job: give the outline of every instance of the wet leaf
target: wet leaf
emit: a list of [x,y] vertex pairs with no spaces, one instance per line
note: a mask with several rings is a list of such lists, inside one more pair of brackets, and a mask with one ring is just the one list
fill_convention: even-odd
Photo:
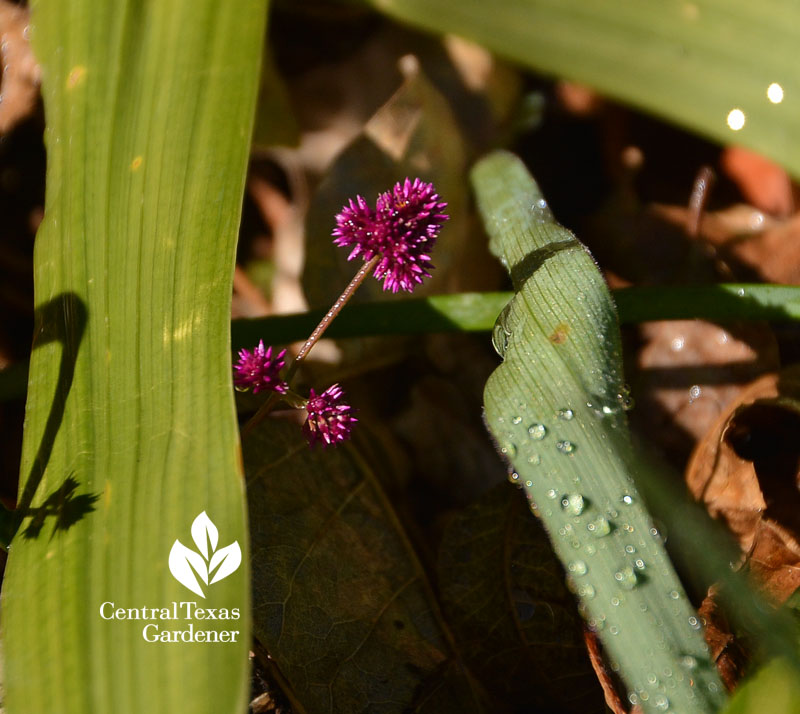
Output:
[[482,712],[487,710],[477,687],[461,664],[423,569],[375,475],[353,445],[326,450],[310,450],[297,426],[272,419],[245,442],[244,455],[248,483],[253,559],[255,635],[276,662],[294,697],[309,712],[379,711],[384,712]]
[[464,658],[497,701],[512,704],[515,711],[530,711],[539,708],[562,712],[604,712],[603,697],[585,650],[581,621],[576,610],[574,599],[565,586],[563,569],[551,549],[546,534],[531,523],[528,509],[523,495],[504,485],[494,489],[455,517],[446,530],[439,553],[439,579],[445,613],[463,650]]
[[[515,156],[496,151],[479,162],[472,171],[472,179],[490,240],[490,247],[508,269],[517,294],[498,318],[493,342],[503,361],[491,375],[484,391],[485,419],[501,453],[517,474],[535,514],[542,519],[555,551],[570,576],[583,613],[625,681],[632,704],[639,701],[646,712],[671,706],[682,711],[713,712],[723,700],[722,684],[706,656],[698,621],[631,476],[637,469],[625,415],[626,395],[622,375],[618,323],[608,289],[590,255],[573,234],[557,224],[534,180]],[[691,655],[692,677],[681,676],[670,689],[652,671],[684,672],[680,661]],[[566,340],[551,340],[555,332],[566,336]]]

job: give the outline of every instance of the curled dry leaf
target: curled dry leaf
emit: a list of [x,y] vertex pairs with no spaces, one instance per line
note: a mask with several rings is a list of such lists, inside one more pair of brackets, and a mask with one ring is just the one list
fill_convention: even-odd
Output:
[[767,595],[777,603],[781,603],[800,586],[800,492],[798,488],[800,445],[796,436],[800,427],[800,368],[795,367],[759,379],[742,392],[720,417],[695,450],[687,469],[687,483],[694,497],[704,502],[712,516],[723,519],[738,540],[748,567]]
[[29,10],[4,0],[0,0],[0,53],[3,69],[0,87],[0,134],[6,134],[20,122],[31,114],[35,108],[39,92],[40,70],[32,52],[28,38],[29,18]]
[[691,321],[661,321],[642,324],[640,333],[644,343],[638,354],[638,364],[632,380],[638,406],[632,417],[664,451],[683,463],[696,442],[706,434],[713,423],[739,395],[742,387],[763,373],[777,368],[779,363],[777,347],[774,337],[766,325],[753,324],[723,327],[699,320]]

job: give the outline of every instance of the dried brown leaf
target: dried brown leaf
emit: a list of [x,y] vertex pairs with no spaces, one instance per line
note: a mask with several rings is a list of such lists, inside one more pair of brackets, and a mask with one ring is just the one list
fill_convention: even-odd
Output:
[[800,457],[796,436],[800,421],[800,370],[796,367],[759,379],[742,392],[720,417],[695,450],[687,470],[687,483],[694,497],[704,502],[712,515],[724,520],[736,537],[755,580],[774,601],[781,604],[800,584],[800,547],[796,539],[800,531],[800,493],[797,488]]

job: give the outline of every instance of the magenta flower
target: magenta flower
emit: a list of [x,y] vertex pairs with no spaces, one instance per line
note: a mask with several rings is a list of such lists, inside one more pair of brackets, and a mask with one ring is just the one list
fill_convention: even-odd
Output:
[[252,351],[245,349],[240,350],[238,363],[234,367],[234,384],[236,388],[242,391],[252,388],[254,394],[265,390],[269,390],[284,394],[288,391],[288,384],[278,376],[285,365],[285,349],[274,355],[271,347],[264,349],[263,339]]
[[304,434],[310,446],[320,443],[325,447],[338,444],[350,438],[352,426],[357,420],[354,416],[354,409],[344,401],[344,393],[338,384],[334,384],[319,395],[311,388],[306,408],[308,416],[302,428]]
[[383,193],[378,197],[375,210],[371,209],[360,195],[348,203],[336,217],[337,226],[333,232],[335,246],[352,247],[348,260],[361,256],[367,262],[375,256],[381,256],[373,274],[384,282],[383,289],[395,292],[401,289],[411,292],[426,277],[430,277],[431,255],[437,236],[448,216],[440,212],[448,205],[441,201],[432,184],[406,178],[403,183],[397,183],[391,191]]

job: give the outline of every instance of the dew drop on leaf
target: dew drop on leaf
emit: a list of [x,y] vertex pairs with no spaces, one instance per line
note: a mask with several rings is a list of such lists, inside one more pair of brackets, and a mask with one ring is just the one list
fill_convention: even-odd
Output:
[[573,410],[568,408],[560,409],[556,412],[556,418],[566,421],[570,421],[574,418],[574,414]]
[[587,530],[593,535],[598,538],[603,537],[609,534],[611,529],[609,521],[604,516],[600,516],[587,525]]
[[584,497],[580,494],[572,494],[563,496],[561,503],[564,510],[571,515],[578,516],[584,511]]
[[585,575],[588,571],[588,568],[585,562],[581,560],[577,560],[569,563],[568,568],[569,572],[574,575],[579,576]]
[[556,443],[557,450],[563,454],[568,455],[574,453],[578,446],[567,440],[561,440]]
[[547,433],[547,428],[543,424],[535,423],[528,427],[528,433],[530,438],[536,441],[540,441],[546,437]]
[[634,589],[636,587],[638,580],[637,576],[633,569],[629,566],[625,566],[625,567],[614,573],[614,578],[623,589],[630,590]]

